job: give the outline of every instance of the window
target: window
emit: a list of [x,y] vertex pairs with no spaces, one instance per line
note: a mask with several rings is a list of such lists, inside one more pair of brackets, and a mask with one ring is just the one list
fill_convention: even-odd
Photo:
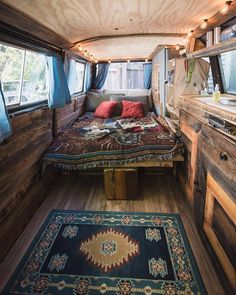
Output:
[[47,69],[45,55],[34,52],[28,51],[5,45],[0,43],[0,80],[2,85],[2,89],[4,94],[5,102],[7,106],[24,105],[37,102],[43,101],[48,99],[48,86]]
[[75,93],[80,92],[84,91],[83,90],[84,79],[85,69],[85,63],[81,63],[83,62],[76,61],[75,64],[76,62],[76,84],[74,90]]
[[144,88],[144,63],[142,62],[131,62],[129,63],[111,63],[109,69],[108,73],[107,78],[103,87],[105,89],[131,89]]
[[236,70],[236,51],[229,51],[231,52],[226,52],[221,54],[220,57],[220,62],[222,75],[224,86],[225,91],[228,93],[232,94],[236,94],[236,74],[235,76]]
[[210,64],[210,67],[207,81],[207,85],[208,93],[213,93],[214,91],[214,85],[212,71],[209,57],[204,57],[202,58]]

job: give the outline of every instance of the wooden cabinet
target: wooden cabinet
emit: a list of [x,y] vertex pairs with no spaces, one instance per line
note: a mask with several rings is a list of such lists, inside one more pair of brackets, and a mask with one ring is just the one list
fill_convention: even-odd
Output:
[[205,238],[206,244],[215,262],[216,269],[222,274],[220,278],[225,278],[225,285],[229,293],[236,292],[236,211],[236,143],[213,128],[203,124],[200,134],[198,146],[197,168],[195,181],[194,200],[193,207],[196,221]]
[[201,123],[190,115],[184,111],[180,111],[180,126],[183,139],[185,143],[186,148],[185,153],[185,161],[182,165],[181,172],[179,176],[182,186],[184,189],[189,202],[192,208],[193,207],[194,197],[194,186],[196,171],[197,164],[198,140],[200,132],[201,127]]
[[227,294],[236,294],[236,142],[220,132],[206,124],[206,120],[203,116],[202,120],[194,116],[194,112],[180,110],[180,125],[181,131],[186,147],[185,158],[185,162],[179,172],[181,183],[186,193],[187,198],[193,209],[196,223],[207,248],[214,262],[215,267],[218,272],[223,283]]

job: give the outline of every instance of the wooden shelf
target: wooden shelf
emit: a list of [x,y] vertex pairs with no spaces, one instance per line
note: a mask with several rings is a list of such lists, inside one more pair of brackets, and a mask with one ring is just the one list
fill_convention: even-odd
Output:
[[195,58],[212,56],[220,54],[228,51],[235,50],[236,50],[236,38],[232,38],[232,39],[225,41],[215,45],[198,50],[187,54],[188,58]]

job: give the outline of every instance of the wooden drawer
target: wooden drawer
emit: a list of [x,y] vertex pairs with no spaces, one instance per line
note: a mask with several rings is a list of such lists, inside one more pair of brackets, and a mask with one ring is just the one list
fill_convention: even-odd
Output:
[[233,182],[232,184],[236,184],[236,144],[227,137],[212,128],[208,126],[204,126],[202,129],[201,138],[201,147],[202,151],[205,155],[229,180]]

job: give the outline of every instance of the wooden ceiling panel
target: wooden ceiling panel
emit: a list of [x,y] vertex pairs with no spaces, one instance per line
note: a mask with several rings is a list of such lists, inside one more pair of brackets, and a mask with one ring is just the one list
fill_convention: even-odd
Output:
[[[124,37],[114,38],[102,39],[95,41],[81,44],[83,47],[87,49],[89,53],[96,57],[99,60],[105,60],[109,59],[114,60],[127,59],[125,58],[135,59],[139,59],[152,58],[152,53],[156,51],[157,46],[164,45],[170,45],[177,44],[184,45],[184,39],[181,37],[160,37],[138,36],[134,36],[130,37]],[[76,45],[74,48],[75,52],[80,53],[78,52]]]
[[73,43],[80,40],[97,36],[121,34],[161,33],[186,33],[192,29],[197,27],[204,18],[208,18],[217,12],[223,5],[226,0],[19,0],[3,0],[1,1],[23,12],[49,28],[69,41]]

